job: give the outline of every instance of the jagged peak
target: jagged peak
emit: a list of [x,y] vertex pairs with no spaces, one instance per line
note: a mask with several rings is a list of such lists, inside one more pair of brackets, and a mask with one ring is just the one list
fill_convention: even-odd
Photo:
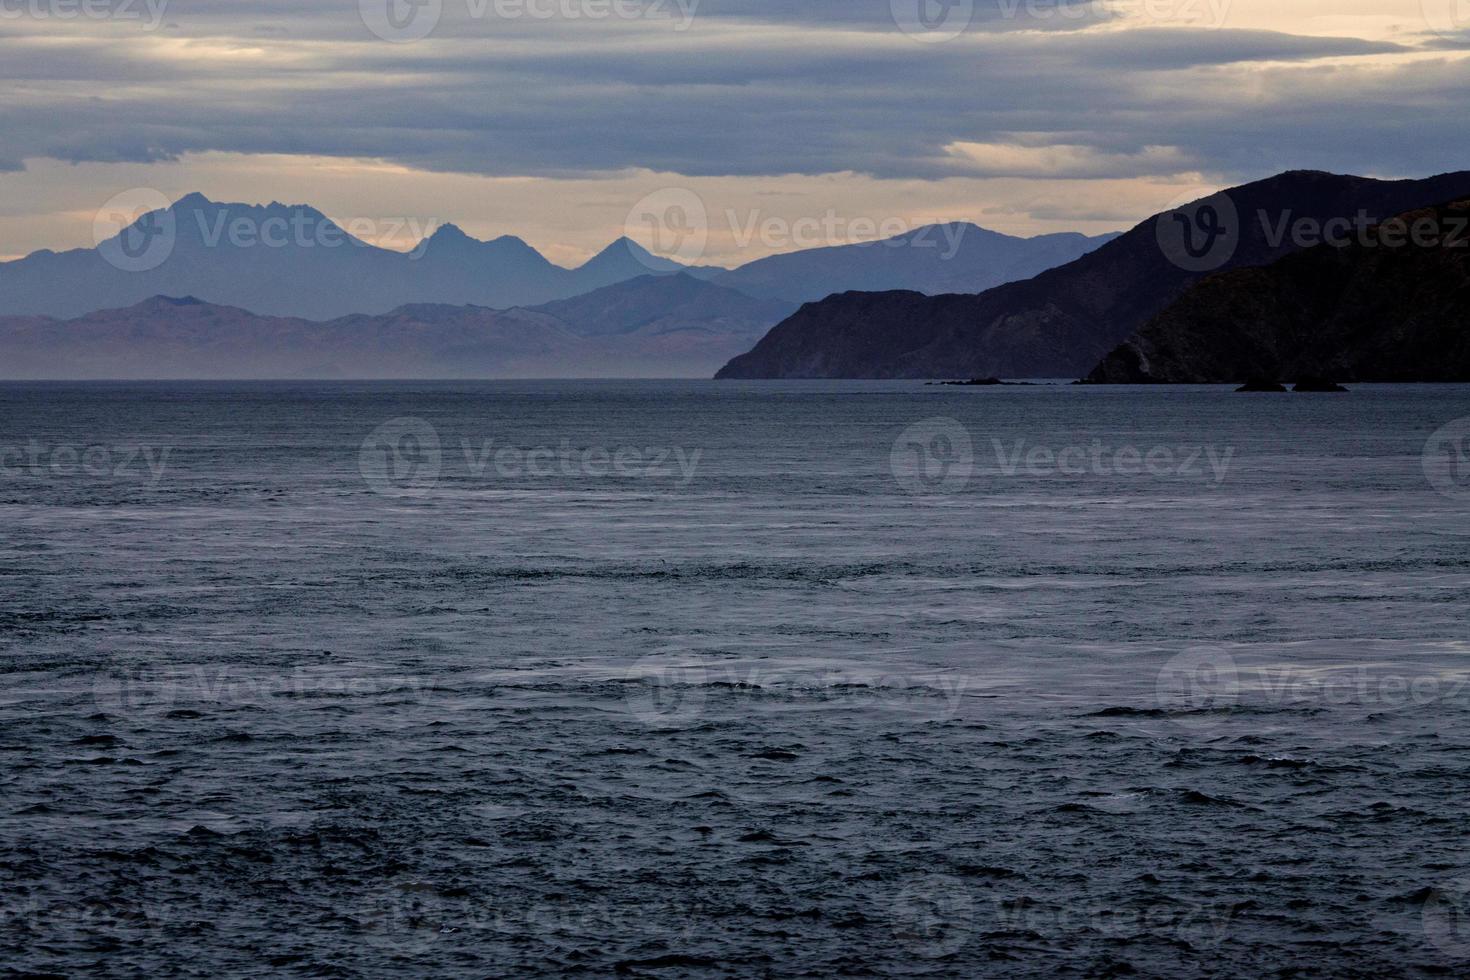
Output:
[[176,209],[187,208],[211,207],[217,206],[216,202],[212,201],[200,192],[195,191],[187,194],[173,203],[172,207]]
[[458,225],[451,222],[446,222],[439,225],[429,237],[428,242],[477,242],[478,240],[473,238],[463,231]]
[[274,200],[265,205],[240,202],[226,202],[216,201],[199,192],[191,192],[174,202],[169,209],[176,211],[213,211],[222,210],[233,213],[274,215],[279,214],[304,214],[315,220],[329,220],[323,212],[308,204],[289,204]]
[[620,269],[631,260],[654,273],[663,273],[677,271],[684,268],[679,262],[655,254],[630,238],[623,236],[613,241],[579,268],[584,269]]
[[444,254],[503,262],[522,262],[550,266],[550,262],[538,251],[518,236],[503,235],[487,241],[474,238],[453,222],[441,225],[429,236],[422,241],[419,248]]
[[651,252],[632,239],[623,235],[612,242],[598,253],[593,259],[624,253],[628,253],[637,256],[645,256],[654,257]]

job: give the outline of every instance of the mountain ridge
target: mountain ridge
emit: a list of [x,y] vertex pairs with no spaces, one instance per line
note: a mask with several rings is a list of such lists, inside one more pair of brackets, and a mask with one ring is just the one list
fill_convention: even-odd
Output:
[[[416,378],[664,376],[707,377],[720,363],[749,346],[789,309],[685,275],[649,275],[578,297],[558,309],[414,303],[379,314],[353,314],[324,321],[260,315],[240,307],[210,303],[193,296],[153,296],[126,308],[90,312],[70,319],[41,316],[0,316],[0,375],[8,379],[55,379],[59,372],[72,379],[225,379],[323,377]],[[623,329],[611,334],[602,327],[620,318]]]
[[[1470,197],[1399,215],[1346,245],[1323,243],[1264,266],[1235,270],[1202,279],[1113,351],[1086,377],[1086,383],[1230,383],[1297,380],[1308,376],[1339,381],[1470,381]],[[1438,235],[1417,240],[1414,227],[1439,228]]]
[[[95,310],[124,308],[154,295],[191,295],[265,315],[327,320],[353,313],[382,314],[406,303],[425,302],[504,309],[567,299],[641,276],[686,274],[761,298],[794,304],[858,285],[910,285],[935,290],[955,285],[976,289],[1001,279],[1023,278],[1107,240],[1068,233],[1024,239],[961,223],[927,226],[887,240],[784,253],[731,268],[686,265],[654,254],[624,235],[576,267],[557,266],[517,235],[503,235],[483,242],[450,221],[424,233],[412,251],[398,252],[367,243],[309,204],[224,204],[193,191],[167,207],[147,212],[94,249],[41,250],[0,265],[0,313],[76,317]],[[966,229],[953,240],[917,241],[938,229]]]
[[1117,235],[1086,236],[1072,231],[1026,238],[1003,234],[968,222],[948,222],[923,226],[897,236],[874,241],[813,248],[758,259],[716,277],[715,281],[755,296],[805,303],[858,288],[868,291],[903,289],[934,295],[952,292],[977,293],[1004,283],[1030,278],[1049,268],[1066,263],[1112,240]]
[[[41,250],[0,265],[0,315],[43,315],[68,318],[99,310],[124,308],[155,295],[198,295],[210,302],[247,309],[261,315],[327,320],[356,313],[380,314],[412,301],[466,304],[501,309],[571,297],[638,276],[686,271],[680,264],[653,256],[622,237],[576,268],[557,266],[517,236],[503,235],[489,241],[476,240],[451,222],[437,227],[408,252],[393,251],[361,240],[312,205],[272,202],[266,205],[216,202],[194,191],[163,209],[151,210],[94,249]],[[161,259],[142,261],[122,250],[124,242],[150,242],[162,235]]]
[[[804,378],[1080,377],[1205,273],[1187,268],[1187,258],[1164,250],[1173,215],[1198,218],[1202,201],[1151,216],[1121,236],[1071,262],[1024,281],[1001,285],[978,295],[925,296],[890,292],[841,294],[806,305],[776,327],[751,351],[733,360],[717,373],[718,378]],[[1419,180],[1387,181],[1315,171],[1290,171],[1221,192],[1229,206],[1248,218],[1287,215],[1294,221],[1323,221],[1365,210],[1384,217],[1470,192],[1470,171],[1445,174]],[[1221,269],[1261,265],[1298,249],[1292,240],[1271,241],[1272,222],[1239,221],[1237,241]]]

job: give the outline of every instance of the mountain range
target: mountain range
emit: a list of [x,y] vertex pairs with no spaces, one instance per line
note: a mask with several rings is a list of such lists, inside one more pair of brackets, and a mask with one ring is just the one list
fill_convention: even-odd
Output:
[[[162,212],[150,212],[97,248],[61,252],[41,251],[0,266],[0,313],[75,317],[98,310],[125,308],[157,295],[190,296],[267,315],[326,320],[357,313],[381,314],[410,303],[426,302],[504,308],[537,304],[576,295],[642,276],[686,271],[681,265],[652,255],[630,240],[620,238],[578,269],[556,266],[518,238],[507,236],[479,242],[451,224],[442,226],[407,254],[364,243],[310,206],[222,204],[192,193]],[[142,241],[166,220],[171,244],[152,268],[112,262],[124,241]]]
[[1209,276],[1189,289],[1098,365],[1085,380],[1091,383],[1198,383],[1297,380],[1310,377],[1349,381],[1470,381],[1470,198],[1399,215],[1340,245],[1323,243],[1266,265]]
[[[1419,180],[1388,181],[1310,171],[1293,171],[1225,191],[1206,202],[1197,202],[1156,215],[1097,249],[1027,280],[1009,283],[975,295],[928,296],[915,291],[846,292],[806,305],[769,332],[753,350],[734,359],[716,375],[722,378],[795,378],[1078,377],[1089,372],[1107,355],[1209,273],[1266,265],[1307,246],[1297,231],[1339,223],[1381,219],[1470,194],[1470,173],[1460,172]],[[1219,232],[1194,243],[1224,245],[1215,256],[1172,247],[1177,228]]]
[[647,275],[542,306],[497,310],[472,305],[408,304],[384,314],[354,314],[326,321],[264,315],[195,298],[154,297],[125,308],[92,312],[69,320],[35,316],[0,317],[0,364],[6,377],[18,379],[151,379],[589,377],[708,377],[719,364],[747,348],[794,307],[789,303],[756,299],[683,273],[666,276]]
[[[40,252],[0,265],[0,315],[42,315],[69,319],[99,310],[128,308],[154,296],[189,296],[266,315],[329,321],[353,314],[384,314],[408,304],[432,303],[506,309],[568,299],[635,278],[681,273],[716,282],[755,298],[795,303],[819,299],[836,290],[894,286],[924,291],[979,290],[1068,261],[1109,239],[1070,234],[1018,238],[960,224],[930,226],[883,242],[853,244],[769,257],[731,271],[715,267],[687,267],[655,255],[624,237],[576,269],[557,266],[516,236],[479,241],[452,224],[442,225],[407,254],[377,247],[354,237],[321,212],[304,204],[247,205],[216,202],[192,193],[167,208],[147,213],[97,248]],[[141,248],[159,228],[167,228],[167,247],[147,262],[116,261],[126,245]]]
[[[513,377],[709,377],[733,378],[1078,377],[1097,383],[1202,382],[1329,376],[1344,380],[1470,380],[1465,311],[1470,305],[1465,242],[1384,247],[1384,229],[1470,224],[1470,172],[1396,181],[1294,170],[1165,211],[1118,236],[1049,235],[1024,240],[964,224],[934,225],[887,241],[787,253],[733,269],[682,267],[622,238],[577,269],[558,267],[514,236],[479,242],[451,224],[438,229],[409,254],[368,246],[309,206],[216,204],[196,194],[151,214],[96,249],[37,253],[0,266],[0,375],[13,378]],[[134,245],[166,218],[172,228],[166,255],[130,272]],[[239,242],[221,231],[236,225],[294,229],[279,243]],[[852,283],[910,288],[856,291]],[[1322,243],[1331,228],[1348,237]]]
[[976,293],[1007,282],[1023,280],[1070,261],[1118,237],[1114,234],[1090,237],[1075,233],[1048,234],[1027,239],[1006,235],[964,222],[925,226],[911,232],[877,242],[819,248],[767,257],[714,277],[714,281],[752,295],[803,303],[853,289],[876,290],[905,289],[930,294],[961,292]]

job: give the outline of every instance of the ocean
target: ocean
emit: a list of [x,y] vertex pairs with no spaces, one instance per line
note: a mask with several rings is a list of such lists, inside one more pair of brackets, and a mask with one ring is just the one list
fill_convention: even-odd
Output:
[[935,387],[913,382],[526,382],[0,384],[0,964],[17,972],[154,976],[672,976],[1447,975],[1470,960],[1470,388],[1363,384],[1347,395],[1245,395],[1214,387]]

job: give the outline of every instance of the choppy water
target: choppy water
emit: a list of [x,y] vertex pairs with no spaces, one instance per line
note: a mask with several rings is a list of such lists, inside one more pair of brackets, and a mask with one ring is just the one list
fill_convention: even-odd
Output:
[[506,383],[438,385],[0,386],[0,962],[17,971],[143,975],[491,976],[512,974],[1041,976],[1463,973],[1470,961],[1470,464],[1467,388],[1365,386],[1347,396],[1241,396],[1222,389],[936,388],[904,383]]

